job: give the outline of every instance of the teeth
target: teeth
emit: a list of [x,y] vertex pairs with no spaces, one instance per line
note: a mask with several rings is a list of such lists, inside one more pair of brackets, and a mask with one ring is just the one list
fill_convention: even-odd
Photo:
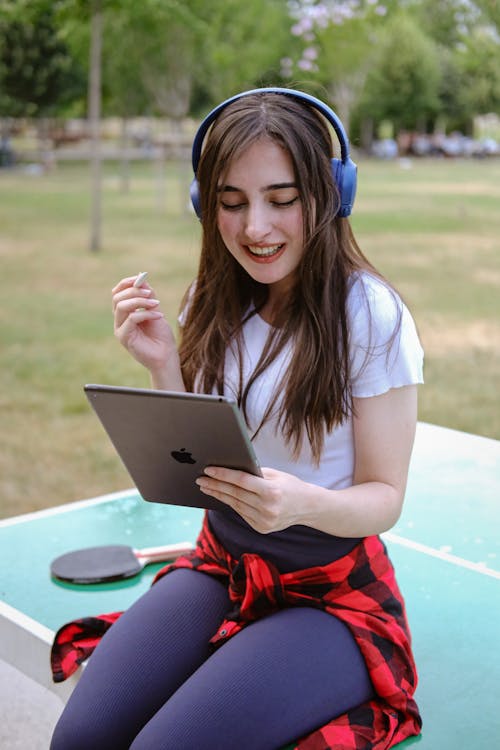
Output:
[[276,245],[263,247],[261,246],[248,246],[251,253],[262,257],[270,256],[277,252],[284,244],[278,244]]

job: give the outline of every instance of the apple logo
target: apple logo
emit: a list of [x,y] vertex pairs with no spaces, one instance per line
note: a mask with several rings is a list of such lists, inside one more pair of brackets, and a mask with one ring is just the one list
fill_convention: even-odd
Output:
[[178,463],[195,464],[196,460],[193,458],[191,453],[182,448],[178,451],[175,450],[171,452],[171,455]]

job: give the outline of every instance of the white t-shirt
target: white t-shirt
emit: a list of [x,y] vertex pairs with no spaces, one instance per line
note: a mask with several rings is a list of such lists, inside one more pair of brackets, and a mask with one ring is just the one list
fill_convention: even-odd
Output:
[[[347,301],[347,307],[352,396],[359,398],[380,395],[390,389],[423,382],[423,353],[412,317],[398,296],[380,280],[367,273],[358,273],[353,278]],[[329,488],[343,488],[352,485],[354,466],[353,423],[350,417],[341,425],[325,436],[324,450],[318,467],[314,463],[309,443],[305,439],[298,459],[293,458],[291,449],[276,431],[277,417],[276,413],[264,425],[253,440],[254,449],[261,465],[291,473],[308,482]],[[247,399],[247,414],[250,428],[255,430],[260,424],[274,389],[281,379],[290,357],[290,347],[280,354],[252,386]],[[258,361],[271,327],[256,313],[243,326],[243,382],[247,382]],[[239,364],[232,350],[226,353],[224,396],[237,397],[239,378]],[[400,317],[399,331],[394,335]]]
[[[380,395],[390,389],[423,382],[423,353],[412,317],[398,296],[380,280],[367,273],[353,274],[347,302],[352,397],[359,398]],[[295,525],[278,532],[261,534],[248,525],[236,512],[229,509],[223,512],[208,510],[208,517],[212,530],[231,555],[238,560],[244,552],[252,552],[266,558],[284,572],[326,564],[348,553],[359,540],[340,538],[303,525]],[[324,447],[319,466],[314,464],[310,447],[306,440],[297,459],[293,458],[292,451],[276,429],[277,417],[276,412],[262,427],[252,442],[261,465],[288,472],[319,486],[338,489],[351,486],[354,472],[354,442],[352,417],[325,436]],[[260,425],[270,398],[288,365],[291,351],[290,347],[281,353],[253,384],[247,398],[247,414],[250,429],[255,430]],[[244,324],[242,333],[243,383],[247,382],[259,359],[271,327],[256,313]],[[226,352],[224,396],[235,398],[238,394],[239,362],[232,349]],[[275,406],[275,413],[279,407],[279,401]]]

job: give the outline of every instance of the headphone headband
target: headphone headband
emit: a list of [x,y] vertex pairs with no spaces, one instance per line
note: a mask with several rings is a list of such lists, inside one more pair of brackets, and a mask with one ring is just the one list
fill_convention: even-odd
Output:
[[304,92],[291,89],[276,87],[266,87],[249,90],[235,95],[224,101],[212,110],[201,123],[193,141],[192,152],[192,164],[195,177],[191,186],[191,197],[196,214],[201,218],[201,211],[199,189],[196,174],[201,156],[204,139],[213,122],[226,107],[241,98],[255,94],[280,94],[310,105],[326,118],[334,129],[340,145],[341,159],[331,159],[333,178],[337,185],[340,194],[341,204],[338,214],[344,217],[350,215],[356,191],[356,179],[357,167],[351,159],[349,151],[349,141],[343,125],[334,111],[319,99]]

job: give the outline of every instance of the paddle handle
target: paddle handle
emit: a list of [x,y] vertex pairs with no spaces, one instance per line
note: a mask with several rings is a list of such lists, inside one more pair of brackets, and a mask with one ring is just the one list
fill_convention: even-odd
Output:
[[134,550],[136,557],[145,565],[151,563],[172,560],[182,555],[186,555],[193,551],[194,545],[188,542],[181,542],[168,545],[155,547],[145,548],[138,550]]

